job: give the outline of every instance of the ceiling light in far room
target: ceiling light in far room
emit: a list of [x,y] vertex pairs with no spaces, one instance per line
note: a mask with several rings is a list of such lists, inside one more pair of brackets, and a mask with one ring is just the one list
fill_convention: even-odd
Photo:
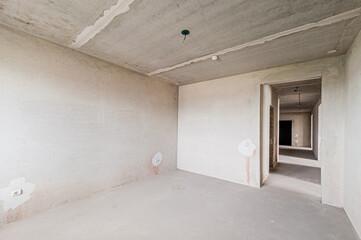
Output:
[[212,59],[214,61],[218,60],[218,56],[212,56],[211,60]]
[[332,54],[337,52],[337,50],[333,49],[328,51],[327,50],[327,54]]
[[298,93],[298,109],[300,112],[301,108],[301,92],[299,88],[300,87],[295,87],[294,91],[297,95]]

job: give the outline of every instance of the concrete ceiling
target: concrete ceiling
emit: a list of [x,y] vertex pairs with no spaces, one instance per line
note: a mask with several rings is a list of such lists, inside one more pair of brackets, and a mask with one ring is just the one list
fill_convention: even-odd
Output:
[[272,84],[272,88],[276,90],[279,95],[280,103],[280,112],[311,112],[313,108],[321,98],[321,79],[317,79],[315,80],[304,81],[289,83],[273,85]]
[[11,27],[24,31],[45,39],[67,46],[69,46],[79,33],[86,27],[94,23],[99,16],[103,13],[104,9],[110,8],[117,0],[93,0],[89,1],[71,0],[63,0],[59,1],[55,0],[51,1],[52,0],[0,0],[0,22]]
[[[319,58],[344,54],[361,28],[361,0],[310,0],[296,1],[274,0],[229,0],[225,1],[217,0],[101,0],[84,1],[76,0],[49,1],[41,0],[0,0],[0,23],[13,27],[51,41],[61,44],[144,74],[157,76],[171,83],[181,85],[288,64],[312,60]],[[190,34],[184,42],[180,33],[182,29],[190,29]],[[214,53],[220,58],[216,61],[209,60]],[[336,49],[337,53],[327,54],[330,49]],[[82,37],[83,43],[77,45],[76,41]],[[88,28],[93,35],[84,33]]]

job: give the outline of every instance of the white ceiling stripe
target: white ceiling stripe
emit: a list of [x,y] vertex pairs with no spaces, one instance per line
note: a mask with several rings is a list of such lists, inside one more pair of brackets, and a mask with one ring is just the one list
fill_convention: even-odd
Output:
[[75,48],[79,48],[85,44],[89,41],[97,34],[102,30],[117,16],[128,11],[129,9],[129,5],[135,0],[118,0],[117,4],[110,7],[109,9],[104,11],[103,15],[99,18],[98,18],[94,24],[85,28],[77,37],[70,47]]
[[249,42],[229,48],[210,54],[200,57],[187,61],[168,67],[156,70],[156,71],[146,74],[149,76],[155,75],[161,73],[173,70],[194,63],[206,60],[212,58],[212,56],[218,56],[233,52],[249,47],[263,44],[270,41],[293,34],[311,29],[316,27],[320,27],[329,25],[345,20],[357,17],[361,15],[361,8],[356,8],[356,9],[345,12],[322,20],[314,23],[310,23],[274,34],[267,36],[266,37]]

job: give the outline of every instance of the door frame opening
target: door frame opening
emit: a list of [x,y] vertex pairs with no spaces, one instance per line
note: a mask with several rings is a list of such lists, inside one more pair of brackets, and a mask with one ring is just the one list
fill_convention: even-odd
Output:
[[[304,160],[310,165],[304,165],[302,161],[291,163],[292,164],[303,167],[311,167],[320,169],[317,175],[317,179],[321,179],[321,164],[319,156],[321,155],[321,136],[321,103],[322,95],[321,90],[322,78],[312,78],[314,79],[297,80],[280,82],[264,83],[260,84],[261,101],[260,106],[261,116],[260,123],[260,137],[261,155],[260,159],[261,173],[261,186],[270,175],[270,170],[272,170],[272,175],[274,174],[272,169],[276,169],[276,168],[289,163],[282,163],[283,155],[280,161],[280,146],[282,151],[284,147],[310,151],[316,156],[317,160]],[[304,112],[309,114],[310,118],[307,122],[311,125],[307,128],[310,130],[308,142],[306,147],[299,146],[293,147],[294,138],[301,138],[301,134],[294,132],[295,123],[291,120],[284,120],[291,121],[291,146],[281,146],[280,125],[281,102],[279,94],[277,92],[280,86],[297,86],[301,84],[306,85],[317,85],[317,92],[319,89],[319,101],[307,110],[299,108],[300,102],[297,110],[301,113]],[[322,187],[320,180],[313,183],[318,185],[316,191],[321,201]],[[301,96],[306,98],[306,94],[302,93]],[[272,119],[272,109],[274,112],[274,116]],[[299,171],[298,176],[303,170]],[[275,131],[271,131],[273,127]],[[309,143],[311,147],[307,147]],[[304,88],[300,87],[301,91]],[[286,180],[285,184],[288,184]]]

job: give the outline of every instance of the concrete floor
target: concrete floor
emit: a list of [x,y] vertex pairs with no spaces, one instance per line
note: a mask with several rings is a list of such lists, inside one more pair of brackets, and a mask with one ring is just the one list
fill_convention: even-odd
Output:
[[0,228],[1,239],[11,240],[18,239],[56,240],[77,239],[168,239],[250,239],[282,239],[293,240],[302,239],[333,240],[337,239],[348,240],[357,240],[358,238],[344,210],[320,204],[319,199],[280,189],[271,185],[266,185],[260,189],[240,185],[212,178],[177,170],[145,180],[125,185],[113,191],[64,206],[60,208],[10,224]]
[[270,185],[277,188],[310,196],[315,198],[321,200],[321,169],[317,167],[311,167],[299,165],[283,163],[279,162],[275,168],[270,170],[270,175],[266,180],[266,184]]
[[271,174],[272,173],[278,174],[294,178],[313,183],[317,184],[321,184],[321,170],[320,168],[304,166],[282,163],[278,163],[276,167],[276,168],[270,170]]
[[279,161],[280,163],[293,164],[312,167],[316,167],[321,168],[321,161],[317,159],[312,150],[304,148],[290,148],[280,147],[279,152]]
[[279,150],[279,154],[281,155],[293,157],[309,159],[310,160],[317,160],[317,159],[312,150],[293,149],[286,149],[280,148]]

